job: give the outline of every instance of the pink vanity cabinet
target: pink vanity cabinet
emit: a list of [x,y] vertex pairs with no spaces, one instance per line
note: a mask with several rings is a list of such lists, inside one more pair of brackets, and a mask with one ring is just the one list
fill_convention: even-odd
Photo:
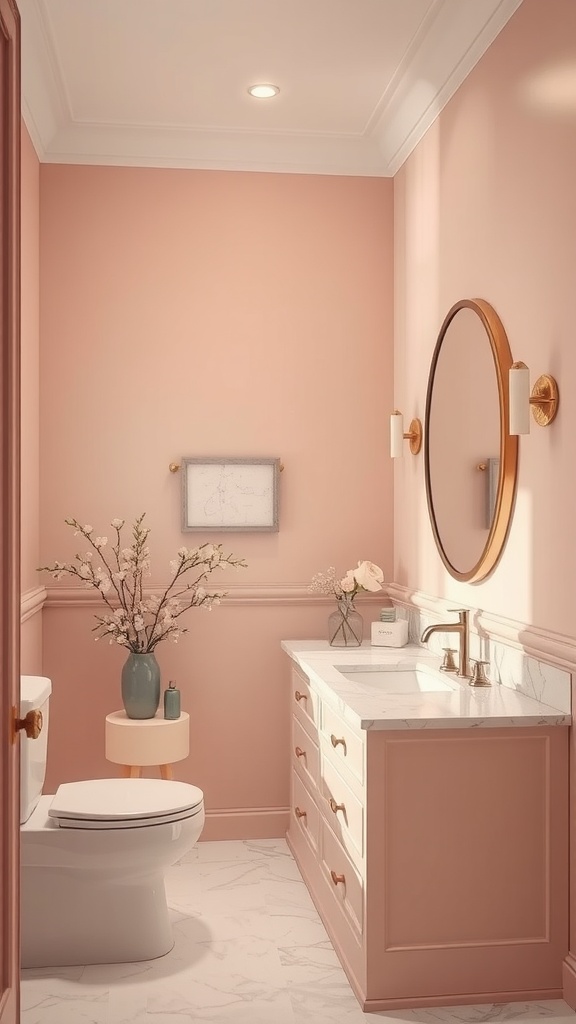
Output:
[[533,727],[358,730],[317,693],[299,666],[291,668],[292,708],[291,813],[287,840],[359,1001],[365,1010],[562,997],[562,963],[567,951],[568,923],[568,728],[551,726]]

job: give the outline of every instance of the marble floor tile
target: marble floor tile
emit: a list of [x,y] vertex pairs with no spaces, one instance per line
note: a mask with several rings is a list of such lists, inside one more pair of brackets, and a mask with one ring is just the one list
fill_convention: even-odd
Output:
[[383,1019],[389,1024],[502,1024],[519,1018],[523,1024],[576,1024],[576,1015],[562,1000],[534,1003],[512,1003],[385,1012],[367,1015],[361,1011],[284,839],[201,843],[167,873],[166,888],[175,941],[173,949],[164,957],[140,963],[26,970],[22,974],[22,1024],[308,1024],[372,1024]]

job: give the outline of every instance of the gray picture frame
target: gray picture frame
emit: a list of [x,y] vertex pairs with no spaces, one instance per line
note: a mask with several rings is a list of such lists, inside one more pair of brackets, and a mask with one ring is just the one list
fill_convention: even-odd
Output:
[[182,457],[182,532],[277,532],[279,528],[279,485],[280,459],[269,457],[202,457]]

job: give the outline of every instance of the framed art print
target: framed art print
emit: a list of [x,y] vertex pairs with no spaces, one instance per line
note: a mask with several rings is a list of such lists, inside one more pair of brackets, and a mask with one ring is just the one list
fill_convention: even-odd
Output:
[[210,457],[187,457],[182,459],[182,531],[278,531],[278,487],[280,464],[280,458]]

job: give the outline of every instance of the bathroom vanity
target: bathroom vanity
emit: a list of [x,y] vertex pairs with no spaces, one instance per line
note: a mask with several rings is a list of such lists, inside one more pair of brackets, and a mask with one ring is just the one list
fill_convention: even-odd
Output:
[[439,660],[420,647],[336,649],[321,641],[284,641],[281,646],[290,657],[292,719],[291,808],[288,842],[363,1010],[377,1010],[428,1005],[554,998],[562,995],[561,971],[568,940],[568,715],[502,685],[475,691],[453,675],[438,672]]

